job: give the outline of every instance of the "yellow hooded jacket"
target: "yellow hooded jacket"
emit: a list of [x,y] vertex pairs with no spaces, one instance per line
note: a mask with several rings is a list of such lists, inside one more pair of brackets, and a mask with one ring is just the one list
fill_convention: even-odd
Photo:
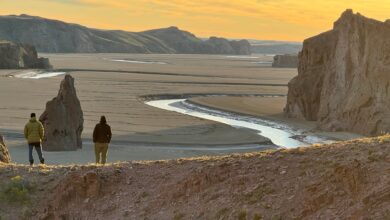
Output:
[[43,141],[44,133],[44,128],[41,122],[40,122],[34,117],[30,119],[30,120],[25,126],[24,133],[25,137],[27,140],[29,144],[34,143],[41,143],[42,139]]

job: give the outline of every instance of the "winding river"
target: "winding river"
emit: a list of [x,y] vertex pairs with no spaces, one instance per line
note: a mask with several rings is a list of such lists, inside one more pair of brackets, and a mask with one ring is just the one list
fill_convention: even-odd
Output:
[[[303,130],[296,130],[285,124],[278,123],[271,121],[249,116],[239,115],[212,109],[190,103],[185,99],[168,99],[166,100],[159,100],[147,101],[145,104],[158,108],[179,113],[226,124],[236,128],[244,128],[254,130],[260,135],[269,139],[277,146],[284,148],[296,148],[296,147],[308,145],[316,143],[329,143],[333,141],[316,136],[305,136]],[[300,138],[295,138],[299,136]]]

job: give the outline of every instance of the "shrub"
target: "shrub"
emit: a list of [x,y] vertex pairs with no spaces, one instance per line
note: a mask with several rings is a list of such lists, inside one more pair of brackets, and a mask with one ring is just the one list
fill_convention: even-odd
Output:
[[259,184],[253,191],[248,193],[243,196],[245,196],[245,200],[251,204],[253,204],[262,200],[264,196],[274,193],[275,193],[275,191],[272,187],[265,183],[261,184]]
[[237,216],[239,220],[246,220],[247,218],[247,211],[245,210],[241,210],[238,214],[238,216]]
[[180,220],[184,219],[185,215],[182,213],[176,213],[174,217],[174,220]]
[[262,220],[262,216],[260,214],[256,213],[255,215],[254,213],[253,220]]
[[223,208],[219,210],[216,214],[216,219],[220,219],[226,215],[229,211],[229,209],[227,208]]
[[29,195],[33,188],[31,184],[20,176],[16,176],[11,178],[9,182],[0,193],[0,199],[5,200],[11,202],[26,204],[28,204],[30,201]]

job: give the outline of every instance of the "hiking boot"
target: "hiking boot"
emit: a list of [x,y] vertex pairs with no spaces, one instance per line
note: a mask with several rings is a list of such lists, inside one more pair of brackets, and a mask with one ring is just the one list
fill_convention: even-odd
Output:
[[30,165],[31,167],[34,163],[34,160],[30,160],[29,163],[30,161]]
[[41,159],[40,162],[41,164],[45,164],[45,160],[43,159]]

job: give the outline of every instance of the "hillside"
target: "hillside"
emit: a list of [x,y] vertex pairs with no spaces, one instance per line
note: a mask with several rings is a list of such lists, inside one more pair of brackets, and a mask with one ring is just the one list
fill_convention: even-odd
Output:
[[232,155],[221,157],[208,157],[167,161],[145,162],[133,162],[113,164],[104,167],[91,165],[83,166],[48,166],[32,167],[17,165],[0,165],[0,212],[1,219],[160,219],[388,219],[390,215],[390,136],[377,137],[295,149]]
[[298,54],[302,49],[302,43],[298,42],[278,41],[255,40],[250,40],[251,39],[248,40],[251,45],[251,49],[252,53],[257,54],[280,54],[278,55],[285,54]]
[[238,41],[229,41],[225,39],[212,37],[208,40],[204,41],[192,34],[174,27],[153,30],[141,32],[129,32],[117,30],[104,30],[94,29],[75,24],[66,23],[61,21],[26,15],[19,16],[11,15],[9,16],[0,16],[0,39],[20,43],[24,43],[33,45],[37,48],[38,52],[59,53],[169,53],[176,53],[181,54],[185,53],[196,54],[241,54],[245,55],[251,53],[250,45],[248,41],[244,40]]

